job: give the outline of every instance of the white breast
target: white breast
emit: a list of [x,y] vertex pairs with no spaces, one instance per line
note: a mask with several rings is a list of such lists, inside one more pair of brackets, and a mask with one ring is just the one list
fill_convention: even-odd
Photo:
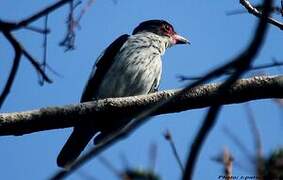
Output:
[[118,54],[116,55],[113,63],[103,79],[98,91],[97,90],[96,98],[117,97],[129,96],[136,95],[147,94],[151,90],[154,83],[158,86],[161,74],[162,66],[161,55],[164,54],[165,48],[165,44],[155,35],[151,33],[145,34],[137,34],[129,38],[120,50]]

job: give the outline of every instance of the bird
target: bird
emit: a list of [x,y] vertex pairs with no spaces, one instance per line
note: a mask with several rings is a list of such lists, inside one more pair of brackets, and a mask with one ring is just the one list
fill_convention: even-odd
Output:
[[[147,94],[158,91],[162,70],[162,62],[161,58],[164,54],[166,49],[178,44],[190,44],[187,39],[176,33],[172,25],[164,20],[154,19],[141,22],[133,31],[131,35],[125,34],[120,36],[103,51],[94,64],[92,71],[82,94],[80,102],[86,102],[106,98],[133,96]],[[94,143],[97,144],[101,142],[110,135],[124,126],[130,121],[129,117],[112,116],[110,114],[96,117],[96,121],[82,122],[75,125],[73,131],[57,157],[57,165],[65,169],[71,166],[79,156],[91,139],[94,137]],[[103,123],[103,119],[107,119],[107,123]],[[114,119],[112,122],[108,119]]]

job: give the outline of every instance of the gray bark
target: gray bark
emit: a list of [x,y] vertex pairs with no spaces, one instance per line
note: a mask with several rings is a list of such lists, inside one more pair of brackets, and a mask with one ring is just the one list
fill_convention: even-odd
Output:
[[[127,116],[140,112],[154,105],[175,95],[180,90],[167,90],[147,95],[118,98],[110,98],[89,102],[58,107],[50,107],[34,110],[22,112],[4,113],[0,114],[0,135],[21,135],[46,130],[71,127],[80,121],[92,120],[96,121],[95,117],[99,113],[110,113],[123,114]],[[283,76],[258,76],[247,79],[238,80],[230,89],[229,93],[225,96],[218,92],[218,88],[222,83],[213,83],[199,86],[189,91],[182,96],[178,97],[170,104],[158,109],[153,115],[173,113],[192,109],[203,108],[218,104],[229,104],[240,103],[260,99],[283,98]]]

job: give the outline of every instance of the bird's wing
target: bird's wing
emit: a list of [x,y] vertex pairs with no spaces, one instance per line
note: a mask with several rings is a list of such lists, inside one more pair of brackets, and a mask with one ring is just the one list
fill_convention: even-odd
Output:
[[153,83],[149,92],[149,93],[153,93],[158,91],[159,85],[158,79],[155,79]]
[[[125,34],[116,39],[113,43],[109,45],[98,59],[95,64],[89,79],[83,93],[81,98],[81,102],[89,101],[92,100],[94,95],[107,71],[108,71],[113,62],[116,55],[127,40],[129,36]],[[88,128],[91,126],[88,124],[81,124],[76,126],[75,126],[73,131],[71,135],[65,144],[58,156],[57,161],[58,166],[62,167],[66,167],[74,162],[75,160],[80,154],[93,136],[94,136],[98,129],[92,128]]]
[[158,91],[160,83],[161,75],[162,68],[161,67],[157,77],[155,79],[152,84],[150,91],[147,93],[153,93]]
[[124,34],[117,38],[113,43],[109,45],[98,59],[95,64],[93,68],[92,72],[83,92],[81,99],[81,102],[91,101],[103,78],[111,66],[114,60],[114,58],[119,51],[123,45],[127,40],[129,36],[130,35]]

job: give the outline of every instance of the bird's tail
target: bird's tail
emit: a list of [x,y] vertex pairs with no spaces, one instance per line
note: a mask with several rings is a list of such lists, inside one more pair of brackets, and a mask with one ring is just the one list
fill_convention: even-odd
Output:
[[68,169],[78,157],[87,145],[88,143],[95,134],[97,132],[95,129],[91,128],[84,128],[80,126],[76,127],[74,127],[74,129],[72,133],[63,147],[59,154],[57,158],[57,164],[59,167],[66,168]]

